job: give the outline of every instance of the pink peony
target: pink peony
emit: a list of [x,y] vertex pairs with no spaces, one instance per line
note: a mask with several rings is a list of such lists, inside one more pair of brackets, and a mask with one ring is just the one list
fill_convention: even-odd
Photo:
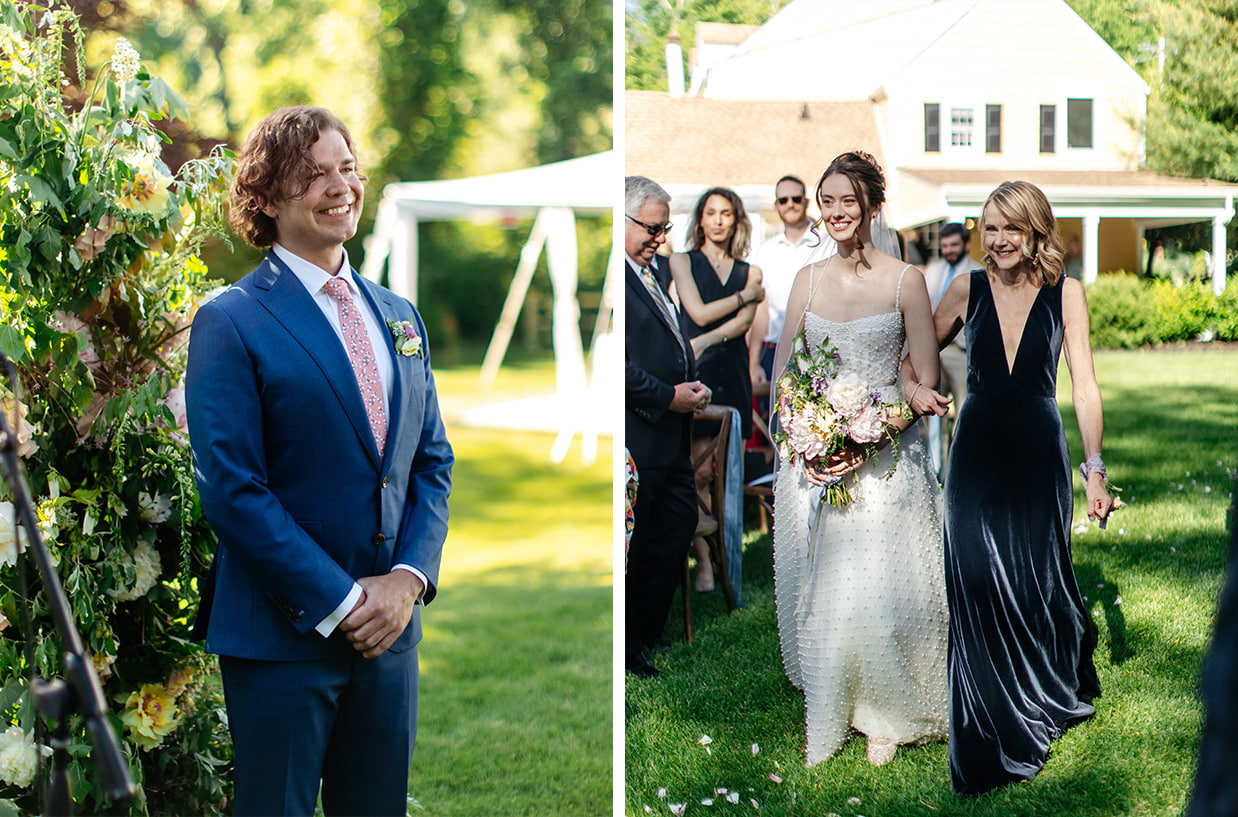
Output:
[[877,442],[884,434],[884,424],[882,413],[871,405],[866,407],[850,422],[850,437],[857,442],[864,444]]

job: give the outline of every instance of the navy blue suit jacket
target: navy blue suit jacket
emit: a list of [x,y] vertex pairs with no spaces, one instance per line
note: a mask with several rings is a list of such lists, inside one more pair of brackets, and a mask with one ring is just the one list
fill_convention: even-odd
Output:
[[[349,359],[336,333],[299,280],[271,254],[255,270],[198,311],[191,332],[186,383],[188,422],[203,509],[220,542],[196,623],[211,653],[264,660],[311,660],[329,655],[329,643],[312,628],[341,605],[356,578],[384,574],[399,562],[418,568],[429,579],[421,600],[428,604],[436,595],[442,545],[446,536],[452,455],[440,414],[422,320],[410,302],[371,282],[359,278],[362,293],[379,320],[410,321],[423,340],[421,356],[397,355],[392,338],[374,353],[392,355],[394,370],[385,453],[380,459]],[[405,650],[421,639],[419,607],[392,650]]]
[[[639,469],[666,466],[680,456],[689,456],[692,414],[669,411],[675,385],[695,379],[695,362],[687,336],[682,313],[678,313],[681,336],[685,339],[682,349],[649,292],[632,266],[626,263],[625,330],[625,443]],[[655,255],[654,271],[664,292],[669,287],[670,275],[666,259]]]

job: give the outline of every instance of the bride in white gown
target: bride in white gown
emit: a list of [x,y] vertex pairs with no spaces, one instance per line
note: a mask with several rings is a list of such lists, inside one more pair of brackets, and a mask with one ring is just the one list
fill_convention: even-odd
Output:
[[[804,691],[806,708],[806,761],[809,767],[834,755],[854,731],[866,735],[868,760],[878,765],[893,759],[897,746],[945,738],[948,719],[946,673],[947,629],[940,490],[917,424],[903,431],[897,450],[888,446],[868,462],[851,450],[817,463],[781,464],[776,474],[774,542],[775,591],[783,661],[789,680]],[[801,270],[794,284],[774,368],[781,373],[795,333],[804,330],[809,351],[817,355],[828,341],[840,354],[840,371],[855,371],[887,400],[904,399],[897,381],[905,343],[916,371],[927,371],[926,382],[937,382],[938,360],[928,294],[921,271],[873,247],[871,222],[884,200],[884,178],[870,155],[847,152],[831,162],[816,189],[824,227],[838,243],[838,254]],[[846,479],[854,501],[841,509],[818,501],[821,472]]]

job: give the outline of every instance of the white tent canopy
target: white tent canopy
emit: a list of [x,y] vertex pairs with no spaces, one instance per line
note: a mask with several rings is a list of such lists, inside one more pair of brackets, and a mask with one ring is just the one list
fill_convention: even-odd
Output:
[[[582,403],[589,387],[579,329],[578,272],[575,215],[601,215],[613,212],[613,191],[621,168],[613,150],[587,156],[510,172],[458,179],[395,183],[385,186],[373,233],[368,237],[362,275],[375,281],[380,277],[384,263],[388,265],[390,289],[416,303],[418,282],[418,225],[420,221],[468,219],[475,220],[535,219],[525,246],[482,367],[483,382],[492,382],[504,355],[541,253],[544,247],[553,290],[553,341],[556,369],[556,405],[562,417],[552,457],[561,460],[575,430],[586,434],[586,447],[596,444],[596,433],[589,435],[580,416],[587,414]],[[594,391],[605,387],[605,352],[611,345],[606,337],[614,302],[615,259],[611,257],[591,346],[594,369]]]

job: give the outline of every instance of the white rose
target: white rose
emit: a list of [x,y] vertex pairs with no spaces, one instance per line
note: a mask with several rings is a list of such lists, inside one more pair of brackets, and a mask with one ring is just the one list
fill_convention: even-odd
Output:
[[11,502],[0,502],[0,565],[15,565],[18,555],[15,525],[15,508]]
[[158,493],[153,498],[148,492],[140,492],[138,499],[139,513],[142,519],[153,524],[159,524],[168,520],[171,515],[171,500]]
[[826,393],[826,397],[829,403],[839,415],[845,418],[854,418],[867,406],[871,405],[872,401],[868,384],[854,372],[842,372],[834,379]]
[[113,588],[106,591],[118,601],[130,601],[143,597],[155,585],[162,570],[160,556],[148,543],[142,542],[134,549],[133,558],[136,568],[135,584],[130,588]]
[[[38,752],[31,735],[26,734],[19,726],[10,726],[4,733],[0,733],[0,779],[6,783],[21,788],[27,788],[33,783],[38,761]],[[50,750],[42,747],[45,754],[50,754]]]

